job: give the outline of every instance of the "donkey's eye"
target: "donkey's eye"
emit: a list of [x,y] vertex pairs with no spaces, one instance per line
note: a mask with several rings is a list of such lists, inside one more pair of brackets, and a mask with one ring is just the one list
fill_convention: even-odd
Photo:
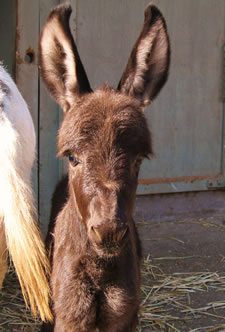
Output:
[[143,160],[143,157],[137,157],[134,164],[134,168],[135,176],[138,177],[140,167]]
[[70,154],[72,153],[68,154],[68,158],[70,163],[71,163],[71,165],[75,167],[76,166],[80,163],[82,162],[72,154]]
[[138,168],[140,168],[141,164],[143,160],[143,158],[142,157],[138,157],[135,161],[135,166]]

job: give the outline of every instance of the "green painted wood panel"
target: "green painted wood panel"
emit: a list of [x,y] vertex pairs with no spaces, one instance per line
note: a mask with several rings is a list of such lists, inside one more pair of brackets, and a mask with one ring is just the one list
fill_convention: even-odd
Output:
[[170,192],[196,190],[206,190],[210,181],[216,184],[215,178],[219,178],[219,184],[224,185],[223,145],[224,127],[224,108],[222,96],[223,76],[223,54],[225,23],[225,0],[214,1],[210,0],[186,1],[180,1],[174,0],[170,1],[156,0],[155,4],[159,6],[166,15],[171,41],[172,52],[170,76],[168,83],[159,98],[152,106],[147,114],[151,122],[154,141],[155,158],[142,168],[141,177],[144,183],[148,182],[152,185],[142,185],[139,189],[139,193],[158,192]]

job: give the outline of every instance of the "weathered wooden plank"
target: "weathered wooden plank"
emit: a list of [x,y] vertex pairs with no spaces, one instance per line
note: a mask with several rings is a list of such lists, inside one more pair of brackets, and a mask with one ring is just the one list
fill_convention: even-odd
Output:
[[[42,227],[44,233],[46,232],[49,219],[51,204],[51,198],[56,184],[61,177],[62,169],[60,162],[56,157],[57,152],[56,147],[56,139],[61,115],[61,111],[49,94],[41,79],[40,78],[39,105],[39,210]],[[40,0],[40,31],[45,22],[49,13],[51,8],[59,4],[59,0]]]
[[[38,138],[38,66],[38,49],[39,27],[39,1],[32,0],[32,1],[21,0],[17,2],[17,32],[16,55],[16,82],[23,96],[27,103],[33,119],[37,136]],[[36,163],[33,173],[33,182],[36,195],[38,194],[38,168]]]

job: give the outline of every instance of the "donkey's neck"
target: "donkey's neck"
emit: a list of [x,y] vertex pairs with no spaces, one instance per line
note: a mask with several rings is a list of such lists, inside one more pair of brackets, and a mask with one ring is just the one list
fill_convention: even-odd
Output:
[[83,250],[86,251],[88,240],[86,227],[83,220],[82,219],[78,210],[76,204],[74,204],[74,200],[70,197],[64,209],[66,210],[66,218],[67,228],[66,226],[68,237],[76,244],[76,248],[78,244],[80,248],[79,249],[81,253]]

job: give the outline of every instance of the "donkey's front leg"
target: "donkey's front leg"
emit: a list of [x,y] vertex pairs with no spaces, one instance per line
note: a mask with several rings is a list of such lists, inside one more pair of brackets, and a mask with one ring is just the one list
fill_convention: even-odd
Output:
[[119,327],[119,321],[117,326],[116,327],[113,323],[111,327],[110,324],[106,327],[101,327],[103,328],[99,329],[99,332],[136,332],[136,330],[138,323],[138,313],[135,313],[131,319],[131,320],[128,324],[126,321],[126,323],[122,320],[121,319],[121,324]]
[[70,327],[66,326],[64,321],[63,321],[56,317],[55,324],[54,332],[97,332],[99,331],[95,328],[88,328],[80,326],[79,327],[77,326]]

